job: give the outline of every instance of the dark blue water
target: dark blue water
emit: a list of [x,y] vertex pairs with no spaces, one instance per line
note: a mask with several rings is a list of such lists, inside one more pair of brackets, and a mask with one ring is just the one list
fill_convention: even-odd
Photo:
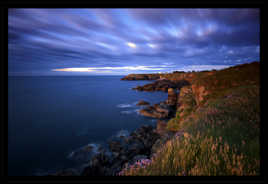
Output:
[[114,135],[121,130],[126,130],[131,131],[143,124],[156,124],[152,119],[143,117],[137,114],[137,110],[139,107],[135,105],[139,100],[145,100],[152,103],[157,103],[166,99],[168,94],[161,92],[140,92],[130,89],[138,85],[144,85],[150,81],[121,81],[122,76],[58,76],[56,77],[9,77],[8,82],[8,175],[31,175],[36,172],[63,168],[72,166],[72,162],[66,158],[69,153],[74,150],[89,143],[104,143],[110,137]]

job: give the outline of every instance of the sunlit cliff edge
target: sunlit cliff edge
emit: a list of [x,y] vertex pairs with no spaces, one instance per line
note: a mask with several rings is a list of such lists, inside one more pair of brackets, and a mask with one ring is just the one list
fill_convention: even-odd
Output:
[[[259,62],[254,62],[235,66],[221,70],[217,70],[197,72],[175,72],[167,74],[131,74],[121,79],[124,80],[157,80],[153,83],[138,87],[135,90],[146,91],[162,91],[169,92],[168,88],[179,89],[174,100],[176,112],[174,116],[166,122],[161,122],[161,130],[168,132],[174,132],[174,135],[165,141],[156,143],[153,147],[156,151],[154,155],[144,163],[138,162],[131,166],[125,167],[120,173],[120,175],[260,175],[260,142],[259,138],[260,134],[260,66]],[[158,81],[166,81],[164,84]]]

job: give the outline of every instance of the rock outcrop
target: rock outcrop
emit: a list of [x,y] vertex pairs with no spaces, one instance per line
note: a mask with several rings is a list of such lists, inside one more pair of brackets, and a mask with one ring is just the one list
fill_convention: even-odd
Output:
[[166,102],[168,104],[166,105],[175,106],[177,102],[177,93],[175,89],[171,88],[169,88],[168,91],[168,98]]
[[144,91],[160,91],[167,92],[168,90],[168,88],[177,88],[177,85],[174,83],[168,80],[164,79],[160,80],[158,80],[152,83],[144,85],[145,86],[138,86],[132,89],[135,89],[133,90]]
[[156,133],[157,133],[162,136],[167,133],[167,128],[166,130],[167,124],[167,122],[162,120],[158,120],[157,122],[156,131],[155,129]]
[[130,74],[126,76],[121,79],[122,80],[156,80],[160,78],[160,75],[158,74]]
[[185,80],[178,81],[174,82],[170,80],[165,79],[161,79],[149,84],[147,84],[143,86],[138,86],[132,89],[142,91],[159,91],[168,92],[168,89],[171,88],[175,89],[179,89],[184,86],[187,85],[189,85],[189,82]]
[[138,106],[149,105],[149,102],[143,101],[145,100],[140,100],[136,105]]
[[205,86],[193,85],[192,86],[192,91],[195,96],[195,97],[197,104],[198,105],[203,102],[204,98],[210,93],[206,90]]
[[130,136],[120,137],[114,137],[108,141],[109,146],[109,150],[104,149],[91,158],[87,167],[85,167],[81,175],[86,176],[101,176],[116,175],[122,168],[126,163],[132,163],[140,159],[148,158],[151,153],[151,148],[160,137],[160,135],[155,131],[153,126],[149,125],[143,125],[130,134]]
[[154,106],[149,106],[145,108],[140,110],[139,113],[144,116],[154,118],[160,119],[164,119],[169,118],[174,114],[175,110],[173,107],[173,106],[168,105],[166,102],[161,102],[161,103],[153,105]]

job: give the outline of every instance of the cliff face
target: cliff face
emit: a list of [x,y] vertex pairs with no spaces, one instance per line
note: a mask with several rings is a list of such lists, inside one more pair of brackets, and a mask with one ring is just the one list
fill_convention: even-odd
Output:
[[[161,91],[169,93],[169,97],[165,103],[169,105],[175,106],[176,116],[184,117],[203,105],[210,99],[221,98],[227,91],[240,86],[255,85],[259,85],[260,80],[259,77],[259,62],[251,62],[253,63],[239,65],[225,69],[217,71],[215,70],[211,71],[193,72],[176,72],[165,74],[131,74],[121,79],[124,80],[157,80],[152,83],[142,86],[138,86],[132,89],[140,91]],[[154,111],[153,107],[150,109],[140,111],[147,116],[149,111]],[[181,91],[177,94],[176,90],[180,90]],[[154,117],[163,117],[162,115],[160,116],[151,116]],[[168,117],[167,115],[164,117]]]
[[145,86],[138,86],[132,89],[134,89],[140,91],[159,91],[168,92],[168,90],[169,88],[178,89],[185,84],[181,81],[179,82],[175,82],[165,79],[161,80],[158,80],[152,83],[144,85]]
[[[212,100],[224,98],[226,96],[233,90],[242,86],[260,86],[260,73],[259,62],[254,62],[247,64],[239,65],[222,70],[217,71],[205,72],[199,72],[186,74],[182,74],[178,79],[188,80],[190,84],[182,87],[178,95],[177,106],[177,111],[180,117],[185,117],[185,113],[186,114],[194,113],[195,110],[200,108],[204,106]],[[175,77],[170,76],[171,80],[176,81]],[[180,118],[181,121],[184,118]]]
[[[161,77],[175,84],[181,81],[187,81],[187,85],[183,85],[178,88],[176,87],[165,91],[171,95],[167,101],[171,104],[176,104],[176,111],[172,119],[168,120],[167,127],[164,122],[159,123],[159,129],[175,132],[174,136],[154,147],[157,147],[157,154],[151,160],[150,167],[143,168],[127,169],[123,170],[123,175],[256,175],[260,174],[260,145],[259,141],[260,127],[260,69],[259,62],[253,62],[248,64],[244,64],[217,71],[194,72],[182,73],[161,74]],[[175,88],[180,89],[179,93],[175,95]],[[151,87],[155,90],[156,85],[152,82]],[[146,89],[141,86],[140,90]]]
[[126,76],[121,79],[122,80],[155,80],[160,79],[160,75],[158,74],[130,74]]
[[168,88],[180,89],[186,86],[190,85],[194,96],[196,101],[198,105],[204,102],[207,96],[217,94],[220,90],[224,90],[244,85],[250,85],[254,84],[259,85],[259,62],[251,62],[253,63],[239,65],[222,70],[216,71],[188,72],[177,72],[165,74],[132,74],[128,75],[120,80],[156,80],[155,82],[134,88],[133,89],[141,91],[161,91],[168,92]]

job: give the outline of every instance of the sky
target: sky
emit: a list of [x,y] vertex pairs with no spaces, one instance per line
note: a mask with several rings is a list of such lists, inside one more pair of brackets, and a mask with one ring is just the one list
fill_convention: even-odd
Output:
[[260,9],[170,9],[135,9],[9,9],[8,14],[8,75],[33,75],[126,75],[132,73],[159,73],[177,71],[196,71],[227,68],[231,66],[260,60]]

